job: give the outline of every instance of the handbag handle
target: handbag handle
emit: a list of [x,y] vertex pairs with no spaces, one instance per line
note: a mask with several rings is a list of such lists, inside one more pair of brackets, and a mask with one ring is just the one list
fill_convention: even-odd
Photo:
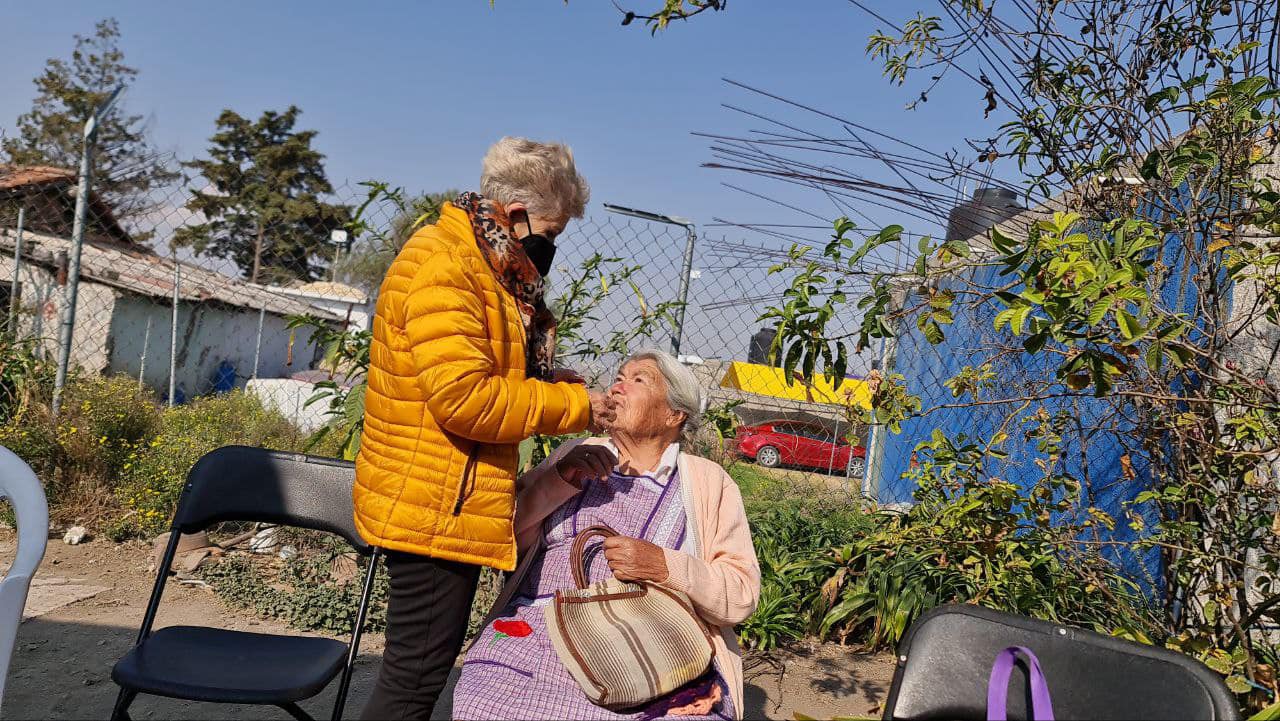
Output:
[[577,534],[571,547],[570,556],[570,566],[577,589],[586,589],[588,585],[588,574],[583,561],[586,544],[594,537],[607,538],[619,535],[612,528],[606,525],[594,525],[583,530]]
[[998,654],[992,667],[988,685],[987,700],[987,721],[1007,721],[1007,698],[1009,681],[1013,667],[1019,653],[1023,654],[1028,662],[1032,706],[1031,711],[1032,721],[1054,721],[1052,705],[1047,682],[1036,656],[1029,648],[1018,646],[1012,646],[1003,650]]

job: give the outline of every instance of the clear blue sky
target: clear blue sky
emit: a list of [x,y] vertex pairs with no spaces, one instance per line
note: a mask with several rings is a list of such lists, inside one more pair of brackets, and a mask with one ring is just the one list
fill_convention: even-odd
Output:
[[[721,82],[728,77],[944,148],[984,129],[977,95],[968,90],[954,102],[942,94],[914,114],[901,110],[914,91],[891,88],[862,50],[873,26],[855,7],[841,0],[736,0],[726,12],[678,25],[654,38],[637,26],[622,28],[612,3],[599,0],[499,0],[492,10],[486,0],[429,2],[225,2],[221,3],[97,2],[33,3],[6,14],[4,71],[0,75],[0,127],[11,127],[35,92],[30,82],[50,56],[67,56],[73,32],[91,33],[94,22],[109,12],[120,21],[125,58],[142,72],[126,99],[128,110],[148,116],[156,146],[190,156],[201,152],[223,107],[248,115],[297,103],[305,127],[315,128],[333,180],[381,178],[418,190],[475,186],[480,158],[488,144],[505,133],[570,142],[594,190],[593,212],[601,201],[648,208],[707,222],[713,216],[764,222],[779,211],[721,185],[731,174],[698,167],[709,158],[708,143],[691,131],[743,131],[764,125],[720,107],[725,101],[771,112],[778,108]],[[906,3],[879,2],[885,15],[898,21],[907,15]],[[810,194],[806,207],[829,208]],[[633,0],[637,9],[657,0]]]
[[[315,129],[334,184],[378,178],[416,190],[475,187],[481,158],[489,143],[506,134],[568,141],[594,190],[589,214],[600,217],[602,201],[684,216],[704,225],[717,216],[740,222],[804,223],[792,212],[723,186],[732,181],[831,217],[840,214],[818,193],[698,167],[710,159],[709,142],[692,131],[741,134],[765,124],[720,107],[725,102],[776,115],[782,107],[722,83],[723,76],[810,104],[865,125],[893,131],[939,151],[961,146],[965,137],[991,134],[994,122],[983,120],[980,94],[964,85],[946,85],[914,113],[902,110],[920,87],[892,88],[864,53],[866,37],[879,26],[845,0],[734,0],[725,12],[703,16],[652,37],[644,27],[621,27],[613,4],[598,0],[499,0],[492,10],[486,0],[419,2],[251,2],[183,3],[122,1],[107,4],[92,2],[28,3],[5,14],[4,69],[0,74],[0,128],[11,127],[35,94],[31,83],[49,56],[68,56],[74,32],[90,34],[96,21],[108,13],[120,20],[122,50],[141,75],[125,99],[128,111],[147,116],[155,146],[187,158],[203,153],[216,116],[225,107],[250,116],[295,104],[303,109],[302,126]],[[881,0],[869,3],[897,22],[915,13],[913,4]],[[883,223],[899,218],[869,206],[865,212]],[[658,6],[658,0],[627,0],[636,9]],[[732,324],[754,325],[751,310]],[[760,281],[738,283],[745,293]],[[701,253],[697,265],[714,264]]]

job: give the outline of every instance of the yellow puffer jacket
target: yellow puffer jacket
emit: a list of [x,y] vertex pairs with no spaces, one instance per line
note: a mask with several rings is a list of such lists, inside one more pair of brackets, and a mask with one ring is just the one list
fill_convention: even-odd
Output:
[[374,320],[363,436],[356,465],[355,522],[367,542],[388,549],[510,570],[517,560],[513,534],[514,486],[519,442],[532,434],[572,434],[586,428],[591,410],[586,389],[576,384],[552,384],[526,378],[525,333],[516,302],[500,284],[477,247],[467,213],[446,204],[437,223],[416,232],[393,263],[381,288]]

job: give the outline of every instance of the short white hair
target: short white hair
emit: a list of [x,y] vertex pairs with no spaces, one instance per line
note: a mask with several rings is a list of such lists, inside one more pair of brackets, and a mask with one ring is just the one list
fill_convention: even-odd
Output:
[[576,170],[572,150],[563,143],[545,143],[517,137],[503,137],[490,148],[483,159],[480,189],[484,196],[504,205],[519,202],[526,204],[529,214],[550,219],[582,218],[590,195],[590,188],[586,181]]
[[683,439],[688,439],[699,425],[704,408],[704,396],[700,385],[693,371],[683,364],[674,356],[669,353],[655,349],[643,349],[631,354],[623,363],[622,368],[633,362],[644,360],[654,361],[665,381],[669,407],[675,411],[684,413],[686,417],[680,431]]

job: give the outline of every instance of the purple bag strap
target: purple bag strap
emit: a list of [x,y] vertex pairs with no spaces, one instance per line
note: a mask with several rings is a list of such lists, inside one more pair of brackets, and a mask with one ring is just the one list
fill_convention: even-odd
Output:
[[1009,682],[1013,668],[1019,653],[1023,654],[1028,662],[1032,709],[1031,708],[1032,721],[1054,721],[1052,706],[1048,685],[1037,658],[1031,650],[1025,647],[1012,646],[1005,649],[998,654],[991,670],[988,686],[987,699],[987,721],[1007,721],[1007,699]]

